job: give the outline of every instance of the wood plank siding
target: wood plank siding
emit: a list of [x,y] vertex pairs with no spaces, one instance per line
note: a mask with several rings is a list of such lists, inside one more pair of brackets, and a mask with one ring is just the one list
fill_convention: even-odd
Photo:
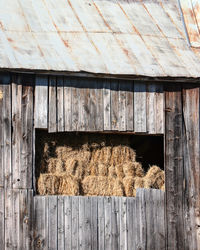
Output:
[[[0,73],[0,240],[0,250],[11,249],[71,249],[139,249],[200,250],[200,167],[199,162],[200,140],[200,84],[170,83],[108,79],[86,78],[24,74]],[[35,129],[46,129],[49,133],[75,131],[126,133],[164,135],[166,187],[166,191],[139,189],[135,198],[117,197],[85,197],[53,196],[35,196]]]

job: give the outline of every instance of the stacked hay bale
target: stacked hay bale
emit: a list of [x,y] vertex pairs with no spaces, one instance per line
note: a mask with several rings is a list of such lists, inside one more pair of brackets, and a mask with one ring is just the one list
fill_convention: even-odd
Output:
[[48,145],[45,145],[43,154],[43,158],[41,162],[41,172],[38,179],[37,185],[39,194],[43,195],[50,194],[72,195],[101,196],[135,196],[137,188],[154,188],[163,189],[164,185],[164,172],[158,166],[152,166],[145,175],[141,164],[136,161],[136,155],[134,150],[127,145],[109,146],[103,144],[93,143],[91,144],[85,144],[76,148],[64,145],[65,146],[56,146],[55,153],[53,157],[50,154]]

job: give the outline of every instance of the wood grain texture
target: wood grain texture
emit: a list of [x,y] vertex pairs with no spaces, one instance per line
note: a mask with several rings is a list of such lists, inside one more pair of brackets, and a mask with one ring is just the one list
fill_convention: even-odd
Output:
[[147,114],[146,107],[146,84],[142,82],[136,81],[134,81],[134,131],[137,132],[147,132],[146,119]]
[[167,249],[184,249],[184,240],[183,242],[184,234],[184,212],[183,201],[184,197],[183,174],[183,132],[182,101],[181,86],[177,84],[178,85],[168,85],[165,94],[165,156],[165,175],[166,177],[165,182],[166,192],[165,190],[166,199],[165,197],[166,205],[165,203],[166,223],[167,230],[166,233],[166,245]]
[[0,247],[1,245],[4,250],[5,240],[5,211],[4,206],[5,206],[4,204],[5,202],[4,189],[0,187],[0,198],[1,196],[0,201]]
[[119,130],[119,81],[115,80],[111,80],[110,84],[111,94],[111,130]]
[[37,75],[35,79],[35,99],[34,118],[34,127],[37,128],[48,128],[48,76],[41,75]]
[[64,86],[63,78],[62,76],[58,76],[57,79],[57,122],[58,132],[61,132],[65,130],[64,127],[64,88],[63,84]]
[[199,149],[200,151],[199,138],[200,134],[199,133],[199,115],[200,107],[199,109],[200,102],[199,91],[199,87],[190,88],[184,84],[182,93],[183,95],[183,105],[184,131],[184,178],[185,182],[184,189],[184,198],[185,228],[185,249],[200,249],[200,180]]
[[50,78],[49,76],[49,96],[48,101],[49,99],[48,106],[48,131],[51,132],[57,132],[57,93],[56,82],[56,78],[55,76],[51,76]]
[[133,81],[129,81],[127,82],[126,83],[126,127],[127,131],[134,131],[134,94],[133,90],[134,86]]
[[65,131],[71,131],[72,127],[72,90],[70,82],[70,78],[66,77],[64,77],[64,125]]

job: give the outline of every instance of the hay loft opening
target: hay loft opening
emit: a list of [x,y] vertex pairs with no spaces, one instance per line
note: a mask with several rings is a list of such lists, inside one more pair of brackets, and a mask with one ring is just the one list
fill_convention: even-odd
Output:
[[49,133],[44,130],[36,130],[36,165],[35,169],[36,179],[37,193],[43,195],[83,195],[87,196],[91,195],[100,196],[135,196],[137,188],[149,188],[164,189],[163,150],[163,136],[151,136],[123,134],[86,133],[77,132]]

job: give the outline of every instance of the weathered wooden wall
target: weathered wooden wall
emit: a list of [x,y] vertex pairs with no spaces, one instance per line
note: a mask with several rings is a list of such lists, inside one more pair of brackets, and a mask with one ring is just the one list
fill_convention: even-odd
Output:
[[[69,201],[68,205],[75,206],[76,210],[70,210],[75,221],[70,220],[73,225],[82,221],[78,226],[78,233],[74,227],[70,231],[70,225],[65,226],[66,242],[70,239],[66,229],[72,234],[70,244],[78,244],[74,235],[78,234],[84,245],[88,245],[88,236],[84,231],[95,232],[95,225],[89,227],[86,219],[89,215],[87,207],[92,205],[96,198],[76,197],[39,197],[34,195],[34,142],[35,128],[47,128],[49,132],[64,131],[127,131],[150,134],[165,133],[165,160],[166,182],[165,203],[165,249],[188,249],[195,250],[200,248],[200,187],[199,146],[199,86],[186,86],[182,84],[164,84],[148,83],[133,81],[85,79],[47,76],[39,76],[16,74],[0,74],[0,211],[0,243],[1,249],[27,249],[40,248],[41,244],[63,243],[62,221],[68,222],[68,213],[57,212],[57,217],[53,216],[54,210],[59,211]],[[98,228],[110,218],[114,218],[113,224],[107,226],[99,237],[104,237],[104,241],[97,244],[118,244],[118,249],[124,249],[134,242],[141,249],[156,249],[156,240],[159,234],[154,235],[152,229],[160,228],[161,204],[154,210],[157,199],[151,191],[143,191],[137,198],[110,198],[110,205],[106,206],[109,198],[98,198],[97,211],[96,218],[90,217],[91,221],[98,219]],[[126,216],[120,212],[112,213],[115,204],[126,211]],[[137,223],[137,232],[132,229],[125,233],[124,227],[136,226]],[[85,204],[84,212],[76,216],[79,210]],[[136,217],[134,217],[134,208],[138,211]],[[157,213],[156,220],[152,219],[154,213]],[[45,223],[52,226],[47,230]],[[120,242],[124,242],[125,248],[121,247]],[[117,226],[115,218],[119,221],[119,226]],[[115,232],[120,228],[120,234]],[[135,239],[130,244],[129,239]],[[162,86],[166,86],[164,92]],[[54,232],[57,238],[53,238]],[[91,200],[86,204],[87,199]],[[100,212],[100,205],[103,209]],[[162,198],[158,201],[162,203]],[[133,208],[133,212],[128,211]],[[159,244],[164,244],[162,240]]]
[[100,79],[88,79],[47,76],[37,76],[35,88],[35,113],[34,119],[36,128],[48,128],[48,132],[67,131],[128,131],[153,134],[160,134],[164,133],[164,100],[163,85],[158,83],[152,82],[147,83],[135,81]]

